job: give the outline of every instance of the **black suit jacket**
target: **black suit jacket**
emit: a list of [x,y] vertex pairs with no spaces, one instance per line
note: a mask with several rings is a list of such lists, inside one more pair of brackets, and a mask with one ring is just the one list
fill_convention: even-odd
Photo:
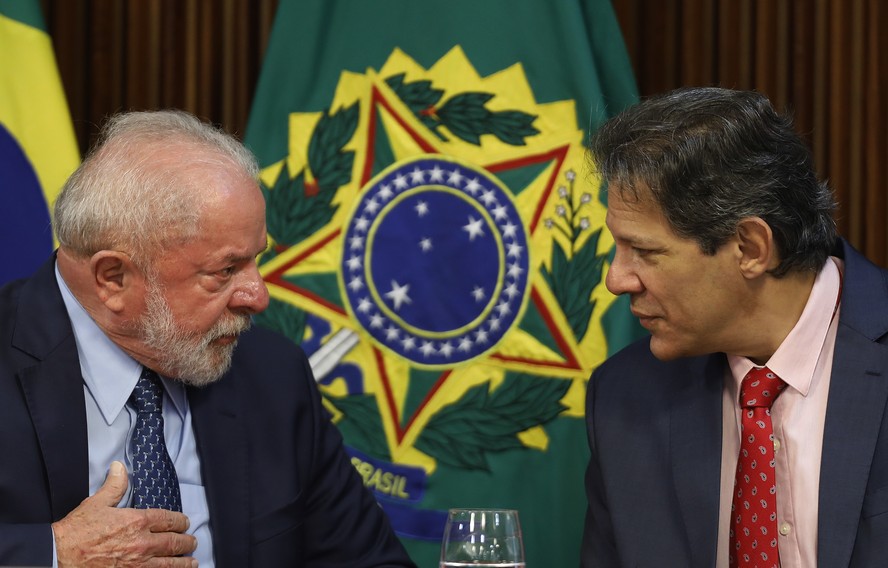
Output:
[[[216,565],[220,567],[314,567],[413,566],[379,506],[365,489],[342,446],[340,435],[325,412],[305,355],[287,339],[268,331],[255,328],[243,335],[234,353],[232,368],[218,383],[202,389],[187,389],[210,515]],[[0,564],[50,565],[52,548],[50,523],[62,518],[88,496],[88,447],[83,386],[74,335],[49,261],[31,279],[13,283],[0,290]]]
[[[715,567],[719,506],[722,432],[722,391],[727,362],[724,353],[662,362],[652,357],[647,339],[632,345],[598,368],[589,383],[587,394],[587,421],[591,458],[585,482],[589,503],[583,542],[582,563],[585,567],[647,566]],[[843,295],[826,413],[820,477],[817,554],[819,568],[888,566],[888,347],[888,272],[873,265],[843,241],[836,252],[845,262]]]

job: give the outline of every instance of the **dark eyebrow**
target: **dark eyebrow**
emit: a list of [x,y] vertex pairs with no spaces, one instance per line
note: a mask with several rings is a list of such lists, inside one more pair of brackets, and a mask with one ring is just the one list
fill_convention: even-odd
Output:
[[622,236],[612,235],[615,242],[635,247],[658,247],[659,245],[652,240],[634,235],[628,236]]

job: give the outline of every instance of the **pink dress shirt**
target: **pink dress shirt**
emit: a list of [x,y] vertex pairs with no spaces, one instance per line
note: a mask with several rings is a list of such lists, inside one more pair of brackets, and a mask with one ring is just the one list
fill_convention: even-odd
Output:
[[[778,528],[780,535],[778,544],[782,568],[799,568],[816,566],[819,481],[824,423],[838,320],[838,298],[840,293],[842,261],[835,258],[827,262],[816,278],[807,303],[799,320],[766,365],[787,383],[788,387],[775,402],[771,410],[775,438]],[[735,471],[740,442],[740,415],[738,402],[740,383],[754,363],[745,357],[728,355],[729,368],[723,392],[723,434],[717,563],[718,568],[728,568],[729,520]]]

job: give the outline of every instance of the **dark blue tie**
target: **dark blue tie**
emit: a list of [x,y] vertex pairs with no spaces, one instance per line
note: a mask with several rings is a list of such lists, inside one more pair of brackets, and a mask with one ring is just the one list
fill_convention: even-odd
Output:
[[179,483],[174,466],[167,451],[164,436],[164,420],[162,414],[163,390],[160,380],[156,373],[146,368],[144,369],[130,398],[130,402],[137,411],[136,423],[131,440],[133,475],[133,507],[141,509],[159,508],[182,512]]

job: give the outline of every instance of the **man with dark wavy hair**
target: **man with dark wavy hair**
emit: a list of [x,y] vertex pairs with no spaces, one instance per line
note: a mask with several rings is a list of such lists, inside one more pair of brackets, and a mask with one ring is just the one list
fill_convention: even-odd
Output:
[[265,204],[257,179],[258,167],[252,155],[233,137],[181,111],[158,111],[118,114],[105,125],[100,142],[65,185],[54,207],[59,249],[33,277],[0,288],[0,565],[79,567],[179,566],[414,567],[381,510],[355,471],[319,395],[304,352],[281,335],[251,327],[251,317],[266,308],[270,299],[255,259],[266,247]]
[[809,152],[789,121],[758,93],[714,88],[686,88],[645,100],[606,123],[591,139],[592,170],[607,182],[607,224],[615,240],[615,254],[605,281],[610,292],[630,295],[632,311],[651,335],[612,357],[594,372],[588,386],[586,416],[591,456],[585,484],[589,502],[582,551],[583,566],[697,566],[867,567],[888,565],[888,346],[888,273],[867,261],[835,232],[833,194],[816,176]]

